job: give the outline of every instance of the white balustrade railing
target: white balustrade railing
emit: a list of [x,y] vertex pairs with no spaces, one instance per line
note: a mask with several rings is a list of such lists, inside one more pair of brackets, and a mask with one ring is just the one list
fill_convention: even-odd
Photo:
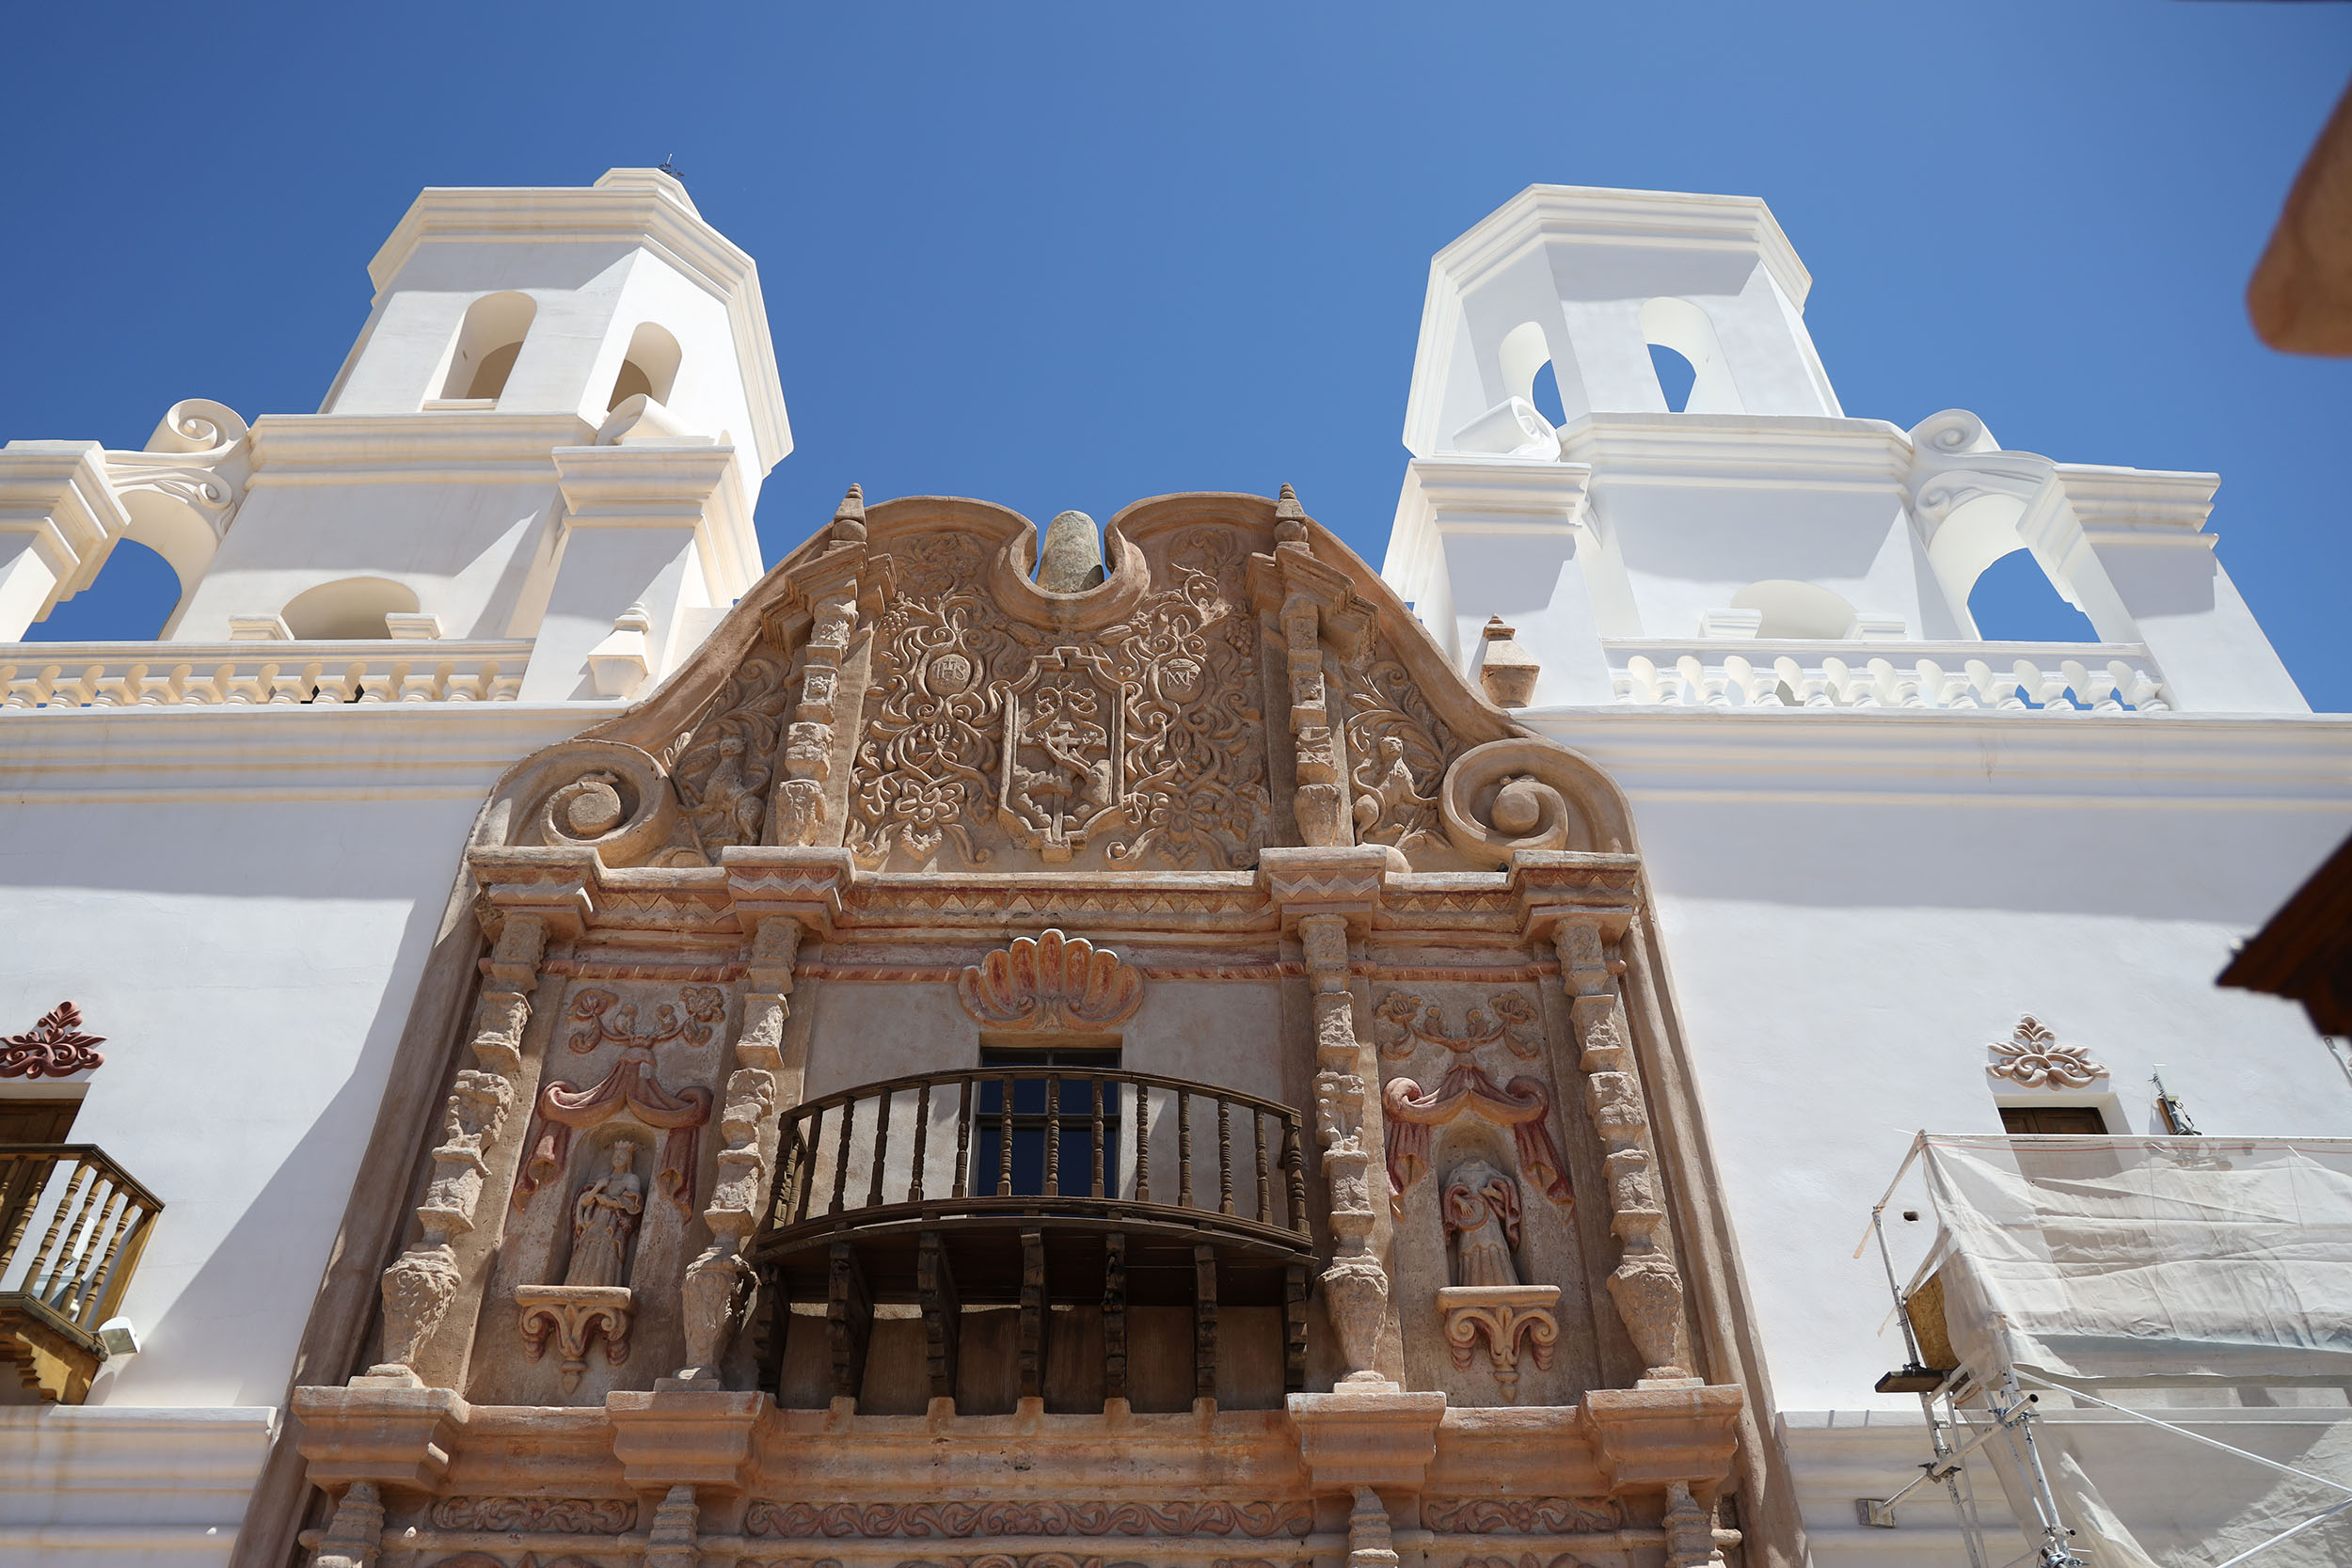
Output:
[[0,710],[214,705],[279,705],[516,701],[532,645],[527,641],[348,641],[195,643],[140,642],[0,644]]
[[2163,684],[2145,648],[2135,644],[1996,643],[1737,642],[1613,641],[1607,644],[1616,699],[1619,705],[1758,708],[1890,708],[2152,714],[2170,708]]

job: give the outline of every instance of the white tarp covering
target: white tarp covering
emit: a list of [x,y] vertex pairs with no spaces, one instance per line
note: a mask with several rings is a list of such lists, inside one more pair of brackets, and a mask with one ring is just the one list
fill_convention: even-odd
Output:
[[[1943,1230],[1920,1275],[1940,1274],[1951,1345],[1982,1387],[1995,1387],[2010,1370],[2065,1380],[2106,1398],[2315,1476],[2352,1481],[2352,1140],[1923,1137],[1918,1153]],[[2344,1493],[2200,1446],[2186,1437],[2045,1389],[2035,1433],[2061,1518],[2077,1531],[2072,1547],[2099,1568],[2185,1568],[2220,1562],[2344,1499]],[[2319,1568],[2352,1561],[2352,1513],[2263,1552],[2249,1568]],[[2032,1519],[2031,1498],[2010,1446],[1997,1440],[1981,1450],[2020,1522]]]
[[1924,1140],[1922,1164],[1945,1231],[1940,1244],[1947,1325],[1963,1361],[1993,1380],[2009,1365],[2068,1378],[2149,1383],[2187,1376],[2237,1383],[2264,1379],[2352,1379],[2352,1141],[2237,1141],[2215,1138],[1931,1138]]

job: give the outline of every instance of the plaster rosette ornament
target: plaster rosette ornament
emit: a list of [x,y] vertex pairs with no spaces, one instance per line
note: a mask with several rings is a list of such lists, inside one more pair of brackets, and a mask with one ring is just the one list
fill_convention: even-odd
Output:
[[1111,1028],[1131,1017],[1141,1004],[1141,975],[1108,949],[1098,949],[1086,939],[1070,939],[1059,928],[1049,928],[1034,939],[1025,937],[985,956],[980,964],[963,968],[958,979],[958,994],[967,1013],[983,1024],[1022,1030],[1083,1032]]
[[93,1048],[105,1042],[103,1037],[83,1033],[83,1021],[77,1006],[69,999],[44,1014],[29,1031],[0,1038],[0,1078],[25,1078],[60,1077],[103,1065],[103,1056]]
[[1994,1057],[1987,1066],[1987,1074],[2029,1087],[2046,1087],[2056,1090],[2081,1089],[2108,1075],[2108,1069],[2090,1055],[2086,1047],[2061,1044],[2051,1031],[2029,1014],[2021,1018],[2010,1040],[1988,1045]]

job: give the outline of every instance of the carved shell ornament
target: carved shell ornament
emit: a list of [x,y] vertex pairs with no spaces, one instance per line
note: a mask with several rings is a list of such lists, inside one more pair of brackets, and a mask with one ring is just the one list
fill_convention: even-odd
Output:
[[963,1007],[980,1023],[1040,1030],[1093,1030],[1116,1025],[1133,1015],[1141,1003],[1141,975],[1113,953],[1084,939],[1070,939],[1059,928],[1049,928],[1036,938],[1020,938],[962,970],[957,985]]

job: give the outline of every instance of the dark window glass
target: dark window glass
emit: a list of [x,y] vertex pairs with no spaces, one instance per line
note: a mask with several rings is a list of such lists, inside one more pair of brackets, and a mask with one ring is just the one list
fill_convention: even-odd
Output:
[[2000,1112],[2005,1132],[2011,1134],[2086,1134],[2104,1135],[2107,1132],[2102,1114],[2095,1106],[2058,1106],[2015,1107],[2001,1107]]
[[[970,1189],[976,1196],[996,1196],[1003,1174],[1004,1129],[1010,1123],[1010,1195],[1034,1196],[1047,1193],[1048,1120],[1059,1123],[1057,1192],[1061,1196],[1087,1196],[1092,1193],[1096,1079],[1060,1077],[1056,1115],[1048,1118],[1049,1075],[1046,1069],[1107,1071],[1119,1067],[1118,1048],[981,1048],[982,1069],[1004,1069],[1006,1076],[982,1080],[975,1102]],[[1104,1186],[1106,1196],[1118,1190],[1120,1098],[1115,1084],[1100,1083],[1104,1133]],[[1009,1118],[1005,1115],[1008,1081],[1011,1091]]]

